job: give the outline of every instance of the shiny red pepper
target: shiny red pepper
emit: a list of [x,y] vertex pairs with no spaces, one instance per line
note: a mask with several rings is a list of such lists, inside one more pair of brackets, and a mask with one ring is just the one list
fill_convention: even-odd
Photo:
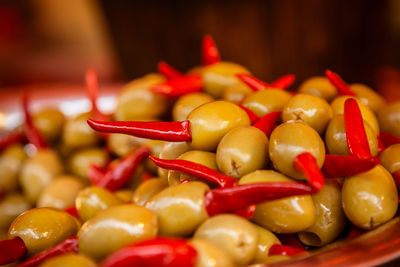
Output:
[[291,86],[294,83],[295,79],[295,75],[293,74],[289,74],[284,76],[283,76],[279,78],[273,82],[271,83],[270,87],[283,89],[285,90]]
[[215,43],[213,39],[210,35],[205,35],[202,41],[202,62],[203,66],[207,66],[221,61],[220,54],[218,48]]
[[333,72],[330,70],[326,70],[325,73],[326,76],[330,82],[337,90],[340,96],[341,95],[345,95],[356,96],[356,95],[351,89],[342,79],[337,73]]
[[68,213],[78,219],[79,219],[78,211],[77,210],[76,206],[70,206],[72,207],[65,208],[64,211]]
[[192,74],[194,75],[181,76],[170,79],[165,82],[154,85],[150,89],[154,92],[165,95],[169,97],[177,97],[191,93],[203,91],[203,80],[201,76],[196,74]]
[[239,105],[240,108],[244,110],[247,114],[251,123],[252,124],[259,120],[259,117],[251,110],[241,105]]
[[186,240],[167,238],[158,238],[141,242],[126,247],[112,254],[100,264],[100,267],[175,267],[191,267],[195,266],[197,251],[191,246],[190,246]]
[[20,259],[21,258],[26,254],[27,250],[25,244],[21,238],[17,237],[12,239],[0,241],[0,265],[4,265],[15,261]]
[[268,255],[270,256],[277,255],[290,256],[308,252],[303,249],[301,249],[285,245],[275,244],[270,247]]
[[336,178],[350,176],[354,175],[370,170],[380,163],[380,159],[378,157],[374,157],[366,159],[361,159],[357,157],[352,155],[348,156],[338,155],[328,155],[327,153],[322,169],[322,171],[326,178]]
[[297,235],[298,234],[278,234],[277,236],[283,245],[285,245],[303,250],[305,250],[304,246],[300,241]]
[[24,138],[24,135],[22,131],[20,131],[16,130],[9,134],[0,136],[0,151],[4,149],[10,145],[13,144],[21,142]]
[[241,73],[240,74],[236,74],[237,79],[238,78],[248,86],[254,91],[261,91],[266,89],[270,87],[270,85],[269,84],[262,81],[249,74]]
[[323,188],[324,184],[324,176],[320,170],[317,164],[315,157],[311,154],[307,152],[306,152],[299,154],[295,159],[293,163],[293,164],[296,170],[304,174],[311,187],[313,191],[313,193],[317,193],[318,192]]
[[252,126],[257,128],[264,132],[268,138],[276,126],[278,120],[279,120],[281,113],[281,111],[274,111],[276,112],[271,112],[265,115],[255,122]]
[[385,147],[388,147],[394,144],[399,144],[400,142],[400,138],[390,133],[385,132],[381,131],[379,135],[379,138],[382,142]]
[[164,61],[162,61],[158,63],[158,69],[159,73],[163,75],[167,80],[169,80],[180,77],[184,76],[185,75]]

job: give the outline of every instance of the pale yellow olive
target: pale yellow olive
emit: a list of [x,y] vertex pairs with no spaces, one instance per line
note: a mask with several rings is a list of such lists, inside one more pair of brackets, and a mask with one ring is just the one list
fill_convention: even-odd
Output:
[[134,192],[135,191],[127,189],[124,189],[116,191],[115,190],[114,195],[117,197],[122,201],[125,203],[129,203],[132,202],[132,199]]
[[77,178],[73,176],[69,175],[62,175],[56,177],[48,186],[44,188],[39,197],[37,203],[37,207],[51,207],[63,210],[68,207],[75,206],[75,200],[79,192],[84,188],[84,184]]
[[269,250],[272,245],[277,244],[281,244],[280,240],[275,236],[275,234],[268,230],[264,228],[257,225],[254,225],[256,228],[258,232],[258,237],[257,251],[255,256],[253,260],[253,263],[263,263],[269,257]]
[[[316,211],[312,199],[310,195],[297,196],[289,197],[272,201],[268,201],[261,204],[257,205],[252,221],[276,233],[294,233],[305,230],[314,224],[316,217]],[[258,170],[242,177],[239,182],[240,185],[245,184],[260,183],[283,182],[292,182],[294,181],[277,172],[270,170]]]
[[372,111],[376,113],[385,107],[386,103],[385,99],[371,88],[363,84],[356,83],[350,85],[351,90],[355,93],[357,97],[365,106],[369,107]]
[[324,99],[329,102],[337,95],[337,91],[335,87],[331,84],[327,78],[322,76],[316,76],[308,79],[303,82],[300,86],[298,90],[299,93],[308,94],[316,96]]
[[365,229],[372,229],[390,220],[396,213],[398,205],[398,196],[396,186],[390,173],[382,166],[379,165],[369,171],[345,178],[342,190],[342,203],[344,211],[348,219],[356,226]]
[[64,144],[67,148],[73,149],[91,146],[95,145],[99,142],[99,137],[97,133],[93,130],[90,127],[87,123],[87,119],[91,117],[90,113],[83,113],[72,119],[67,120],[63,129],[62,138]]
[[208,217],[204,202],[204,195],[210,189],[207,185],[201,182],[194,181],[167,187],[155,195],[146,203],[145,207],[156,213],[158,217],[159,227],[159,231],[161,235],[174,236],[187,236],[193,233],[196,228]]
[[246,219],[232,214],[221,214],[209,218],[199,226],[194,235],[195,239],[201,238],[207,240],[228,253],[235,263],[239,265],[245,265],[250,263],[256,255],[259,236],[256,227]]
[[63,166],[61,161],[57,154],[53,150],[47,149],[43,149],[38,151],[36,155],[26,160],[23,165],[19,179],[22,189],[27,199],[33,203],[36,202],[43,189],[50,184],[55,177],[59,175],[63,172]]
[[[149,149],[150,147],[151,155],[155,157],[159,157],[159,155],[166,142],[164,141],[158,140],[144,139],[146,140],[143,145],[147,146]],[[144,163],[146,170],[147,170],[154,175],[157,175],[158,169],[157,165],[153,164],[155,163],[148,158],[146,159],[145,159]]]
[[381,128],[382,131],[392,134],[400,138],[400,102],[395,102],[381,109],[378,113],[379,124]]
[[139,138],[133,136],[122,134],[118,134],[112,133],[114,134],[110,134],[107,140],[108,147],[109,147],[111,152],[120,157],[122,157],[126,156],[143,143],[140,137],[140,143],[138,140]]
[[[197,163],[205,166],[212,169],[217,170],[216,155],[215,153],[202,151],[200,150],[193,150],[186,152],[179,156],[177,159],[187,160],[188,161]],[[190,180],[191,181],[198,180],[197,178],[190,175],[188,175],[179,171],[171,170],[168,173],[168,182],[170,185],[174,185],[186,179]]]
[[69,254],[64,254],[50,258],[38,266],[41,267],[96,267],[97,265],[94,261],[87,257],[83,255],[77,254],[67,253]]
[[196,108],[203,104],[208,103],[214,101],[213,97],[207,94],[203,93],[192,93],[180,97],[175,103],[172,110],[172,116],[174,121],[182,121],[186,120],[188,115]]
[[326,180],[323,189],[316,194],[312,196],[316,212],[316,219],[314,224],[303,232],[298,233],[298,236],[302,243],[307,244],[305,245],[320,247],[335,240],[345,228],[347,222],[343,211],[341,197],[341,191],[340,184],[335,180]]
[[395,144],[388,147],[380,154],[380,158],[382,166],[386,168],[390,173],[394,173],[400,169],[400,144]]
[[257,128],[250,126],[240,127],[231,130],[222,138],[217,148],[216,157],[216,161],[219,169],[224,173],[230,176],[238,178],[253,171],[264,168],[268,162],[268,138],[262,131]]
[[212,243],[204,239],[193,239],[188,243],[196,249],[197,255],[196,262],[194,267],[231,267],[235,266],[230,256],[223,250],[218,247]]
[[253,111],[257,116],[261,117],[269,113],[282,110],[284,106],[290,99],[292,97],[291,94],[283,90],[273,89],[267,89],[265,90],[259,91],[249,94],[243,101],[242,105],[247,108]]
[[79,228],[79,224],[74,217],[63,211],[50,208],[36,208],[27,211],[18,216],[11,225],[8,232],[9,238],[20,237],[24,242],[28,251],[28,255],[33,255],[57,244],[70,237],[75,236]]
[[195,109],[189,114],[188,119],[190,122],[190,129],[192,137],[191,146],[194,149],[210,151],[215,151],[219,142],[223,136],[233,128],[250,125],[250,121],[246,112],[238,106],[232,103],[224,101],[215,101],[213,102],[207,103]]
[[[346,133],[344,121],[344,115],[336,115],[330,122],[327,128],[325,135],[325,143],[329,154],[342,155],[349,155],[349,152],[346,137]],[[377,137],[375,133],[370,126],[369,123],[364,120],[364,127],[367,137],[371,154],[375,157],[378,153],[378,141]]]
[[26,156],[22,145],[16,144],[11,145],[4,149],[0,156],[0,171],[1,175],[0,184],[0,188],[6,192],[8,192],[16,190],[18,186],[18,176],[20,172],[22,165],[26,158]]
[[24,196],[18,193],[11,193],[13,194],[6,195],[0,202],[0,232],[1,232],[8,229],[13,220],[22,213],[28,210],[31,206],[31,204],[26,199]]
[[305,179],[304,175],[295,169],[293,163],[296,157],[300,154],[306,152],[310,153],[316,159],[318,167],[321,168],[325,158],[325,148],[324,143],[318,133],[314,129],[307,125],[300,122],[286,122],[275,128],[271,134],[269,145],[269,156],[275,168],[284,174],[296,179]]
[[74,153],[69,157],[67,162],[68,168],[73,174],[83,178],[83,180],[88,181],[88,171],[91,165],[94,165],[100,168],[105,167],[108,160],[108,154],[106,150],[101,148],[85,148]]
[[[188,151],[190,148],[189,144],[186,142],[167,142],[169,143],[165,143],[159,154],[159,158],[162,159],[175,159],[182,154]],[[170,172],[166,169],[160,168],[158,168],[158,176],[166,181],[167,181],[168,177],[168,172]]]
[[150,179],[141,183],[137,189],[135,191],[131,199],[133,203],[140,206],[144,206],[147,201],[152,197],[161,191],[168,186],[168,185],[164,179],[158,178],[153,178],[155,179]]
[[253,92],[248,86],[243,83],[239,83],[226,88],[222,97],[223,100],[237,104],[241,103],[244,98]]
[[227,88],[239,83],[243,83],[234,75],[240,73],[245,73],[249,74],[249,71],[244,67],[235,63],[227,62],[218,62],[211,65],[203,67],[201,75],[202,75],[204,83],[204,91],[212,96],[216,98],[221,98],[221,97],[226,89]]
[[97,261],[102,259],[126,245],[148,239],[156,238],[158,230],[157,218],[155,214],[146,208],[131,204],[126,204],[111,207],[101,212],[83,224],[78,234],[79,238],[79,252]]
[[62,112],[57,109],[47,109],[40,111],[33,116],[33,122],[35,126],[39,131],[42,135],[42,136],[48,140],[53,141],[55,140],[61,135],[63,126],[65,121],[65,118]]
[[333,115],[340,115],[344,114],[344,104],[347,99],[352,98],[356,100],[360,110],[363,120],[367,121],[375,133],[375,134],[379,134],[380,128],[377,118],[371,109],[366,106],[358,99],[354,97],[350,96],[338,96],[340,97],[336,97],[331,103],[331,106],[333,111]]
[[301,121],[310,126],[314,129],[320,134],[322,134],[331,119],[333,115],[332,109],[326,100],[316,96],[304,94],[297,94],[288,101],[283,108],[282,115],[282,122],[293,121]]
[[82,221],[86,221],[96,215],[99,211],[104,210],[112,206],[118,205],[124,203],[119,198],[109,191],[105,189],[98,187],[93,186],[83,189],[85,190],[80,191],[75,201],[76,206],[79,216]]

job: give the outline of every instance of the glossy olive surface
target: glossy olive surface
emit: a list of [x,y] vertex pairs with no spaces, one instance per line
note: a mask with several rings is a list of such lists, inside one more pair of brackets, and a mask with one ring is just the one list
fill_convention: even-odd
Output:
[[386,100],[380,95],[371,88],[363,84],[357,83],[350,85],[351,90],[355,93],[357,97],[365,106],[369,107],[372,111],[376,113],[386,106]]
[[331,84],[327,78],[322,76],[316,76],[308,79],[303,82],[300,86],[298,90],[299,93],[308,94],[316,96],[324,99],[329,102],[330,101],[337,95],[337,91],[335,87]]
[[[162,159],[175,159],[181,155],[182,154],[186,152],[190,149],[190,145],[186,142],[169,142],[165,143],[159,154],[159,158]],[[166,169],[160,168],[158,168],[158,176],[166,181],[167,181],[168,177],[168,172],[170,172]]]
[[195,267],[231,267],[235,266],[230,256],[223,250],[216,246],[212,243],[203,239],[193,239],[188,243],[194,247],[197,252],[197,257]]
[[239,83],[233,85],[226,88],[222,96],[222,99],[236,104],[240,104],[244,99],[247,96],[253,92],[248,86],[243,83]]
[[168,186],[167,182],[164,179],[160,178],[153,178],[155,179],[150,179],[141,183],[134,193],[133,192],[132,201],[133,203],[140,206],[144,206],[145,204],[149,199]]
[[64,145],[69,148],[73,149],[96,145],[99,141],[99,137],[95,131],[91,129],[87,123],[87,120],[92,116],[88,113],[83,113],[72,119],[67,120],[63,129],[62,138]]
[[22,145],[16,144],[10,146],[3,150],[0,156],[0,174],[1,172],[0,186],[3,190],[7,192],[16,190],[18,186],[18,176],[22,165],[26,158],[26,156]]
[[172,116],[174,121],[182,121],[186,120],[188,115],[196,108],[203,104],[208,103],[214,101],[213,97],[207,94],[203,93],[193,93],[182,96],[175,103],[172,110]]
[[62,112],[57,109],[45,109],[40,111],[33,116],[33,122],[35,126],[44,137],[48,140],[53,141],[57,139],[61,135],[65,118]]
[[96,267],[97,265],[94,261],[87,257],[83,255],[77,254],[63,254],[58,256],[50,258],[40,265],[38,266],[41,267]]
[[248,95],[243,101],[242,105],[245,107],[250,109],[260,117],[261,117],[271,112],[278,111],[282,110],[284,106],[290,99],[292,97],[291,94],[285,91],[276,89],[268,89],[260,91]]
[[127,155],[143,143],[141,139],[139,143],[139,138],[137,138],[133,136],[121,134],[116,134],[114,133],[109,135],[107,142],[109,148],[112,153],[120,157],[126,156]]
[[382,166],[384,167],[391,173],[398,171],[400,168],[400,144],[395,144],[388,147],[380,154],[380,158]]
[[22,194],[16,193],[11,193],[13,194],[6,195],[0,202],[0,232],[8,229],[15,218],[30,208],[31,208],[31,204],[29,202]]
[[126,245],[148,239],[151,239],[157,236],[158,229],[157,218],[155,214],[146,208],[131,204],[125,204],[112,207],[100,212],[94,217],[83,224],[78,234],[79,238],[79,251],[97,261],[102,259],[110,254]]
[[101,168],[105,166],[105,165],[108,160],[108,154],[105,149],[99,148],[86,148],[73,153],[69,158],[67,164],[69,170],[74,174],[84,179],[84,180],[88,180],[88,172],[90,165],[94,165]]
[[272,245],[277,244],[281,244],[280,240],[270,231],[264,228],[257,225],[254,225],[256,228],[258,232],[258,238],[257,251],[255,256],[253,260],[253,263],[262,263],[270,257],[269,254],[269,250]]
[[390,133],[400,138],[400,102],[395,102],[381,109],[378,113],[379,125],[381,126],[381,130],[385,132]]
[[134,193],[134,191],[129,189],[120,189],[122,190],[115,191],[114,194],[115,196],[125,203],[130,203],[132,202],[132,198]]

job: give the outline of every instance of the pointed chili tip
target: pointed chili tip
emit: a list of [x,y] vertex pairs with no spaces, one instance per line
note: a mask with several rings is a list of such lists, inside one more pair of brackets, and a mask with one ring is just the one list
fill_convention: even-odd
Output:
[[336,73],[328,69],[328,70],[325,71],[325,75],[328,79],[331,84],[336,88],[340,96],[341,95],[345,95],[356,96],[356,95],[341,77]]
[[212,36],[208,34],[203,37],[202,44],[202,57],[203,65],[206,66],[216,63],[221,61],[220,56],[220,54],[218,48],[215,43],[214,39],[211,37]]
[[244,110],[247,114],[250,120],[251,125],[252,124],[256,122],[260,119],[252,110],[245,107],[241,105],[239,105],[240,108]]
[[150,88],[153,92],[158,93],[165,95],[169,97],[177,97],[191,93],[202,91],[203,87],[203,80],[200,75],[192,74],[194,75],[181,76],[173,78],[165,82],[154,85]]
[[297,77],[293,74],[289,74],[282,77],[277,79],[277,80],[272,83],[271,82],[271,87],[277,88],[285,90],[291,86],[294,82],[296,78]]
[[161,74],[168,80],[183,76],[183,73],[174,68],[166,62],[164,61],[160,61],[158,64],[158,70],[160,74]]
[[24,242],[20,237],[17,237],[12,239],[0,241],[0,265],[3,265],[11,263],[21,258],[26,254],[27,250],[26,246]]
[[260,80],[249,74],[245,73],[238,73],[234,75],[248,86],[254,91],[259,91],[264,90],[269,87],[270,87],[270,85]]
[[306,178],[313,190],[313,193],[316,193],[320,191],[323,187],[325,178],[318,166],[318,164],[315,158],[312,154],[308,152],[304,152],[296,156],[294,160],[293,164],[296,170],[302,173]]
[[276,112],[271,112],[265,115],[255,122],[252,126],[257,128],[263,132],[268,138],[274,129],[275,129],[277,121],[279,120],[281,113],[281,111],[274,111]]
[[274,244],[270,247],[268,255],[270,256],[277,255],[289,256],[298,254],[303,253],[308,253],[305,250],[289,246],[285,245],[278,244]]

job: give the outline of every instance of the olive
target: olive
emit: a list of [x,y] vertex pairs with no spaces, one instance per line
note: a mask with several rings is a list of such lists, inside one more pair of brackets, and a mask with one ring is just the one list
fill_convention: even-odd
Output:
[[77,151],[69,156],[67,164],[68,168],[73,174],[83,178],[84,181],[88,181],[88,170],[91,165],[95,165],[101,168],[105,166],[108,160],[108,155],[107,151],[101,148],[87,148]]
[[166,81],[160,74],[151,74],[145,76],[142,78],[134,80],[125,86],[117,97],[117,105],[115,113],[115,119],[119,121],[126,121],[147,118],[156,118],[162,115],[168,107],[168,98],[165,96],[151,91],[151,86]]
[[79,224],[74,217],[63,211],[50,208],[36,208],[27,211],[18,216],[13,222],[10,227],[8,233],[9,238],[20,237],[24,242],[27,248],[28,255],[31,256],[57,244],[70,237],[75,236],[79,228]]
[[380,158],[382,166],[386,168],[390,173],[394,173],[400,169],[400,144],[395,144],[388,147],[380,154]]
[[99,137],[96,132],[91,129],[87,123],[87,119],[89,119],[91,115],[88,113],[83,113],[72,119],[66,121],[64,128],[63,127],[62,139],[65,146],[70,149],[74,149],[79,148],[96,145],[99,141]]
[[298,233],[298,236],[302,243],[311,246],[315,246],[319,247],[329,243],[336,239],[346,226],[346,218],[343,211],[341,197],[341,189],[339,183],[335,180],[326,180],[323,189],[316,194],[312,195],[312,198],[315,206],[316,214],[316,219],[314,224],[303,232]]
[[237,104],[240,104],[246,96],[247,96],[253,92],[248,86],[242,83],[238,83],[228,87],[224,92],[223,96],[222,97],[223,100]]
[[22,145],[15,144],[9,146],[1,153],[0,158],[0,174],[1,172],[0,187],[6,192],[15,191],[18,186],[18,176],[20,172],[22,165],[26,158],[26,156]]
[[41,267],[95,267],[98,265],[89,258],[84,256],[84,255],[68,253],[69,254],[64,254],[50,258],[40,265],[38,266]]
[[[144,139],[145,141],[143,145],[144,145],[150,148],[151,154],[152,156],[159,157],[159,155],[166,142],[164,141],[158,140]],[[158,171],[158,167],[149,159],[148,159],[144,161],[144,163],[146,170],[147,170],[153,174],[156,175]]]
[[161,235],[174,236],[187,236],[193,233],[196,228],[208,217],[205,207],[204,200],[204,195],[210,188],[202,182],[194,181],[181,184],[174,185],[166,188],[161,191],[148,200],[144,206],[158,215],[159,231]]
[[236,264],[243,265],[250,263],[254,258],[257,252],[258,234],[256,227],[246,219],[232,214],[221,214],[209,218],[199,226],[194,235],[195,239],[202,238],[212,243],[226,252],[227,252]]
[[380,110],[385,107],[386,103],[385,99],[384,98],[369,87],[363,84],[356,83],[350,85],[351,90],[356,94],[358,99],[366,106],[370,108],[373,112],[377,113]]
[[[180,159],[201,164],[207,167],[212,169],[217,170],[216,155],[215,153],[202,151],[200,150],[193,150],[186,152],[185,152],[176,159]],[[198,180],[197,178],[186,174],[179,171],[171,170],[168,173],[168,182],[170,185],[174,185],[186,179],[193,181]]]
[[44,188],[51,183],[54,178],[62,173],[63,169],[62,163],[58,156],[54,151],[47,149],[37,151],[39,152],[31,158],[27,159],[22,167],[21,174],[19,178],[20,184],[27,199],[33,203],[37,201],[37,199]]
[[257,225],[254,225],[256,228],[258,232],[258,241],[256,254],[253,260],[253,263],[263,263],[266,259],[270,257],[269,254],[269,250],[272,245],[277,244],[281,244],[280,240],[270,231],[264,228]]
[[150,179],[141,183],[137,189],[135,191],[131,199],[133,203],[140,206],[144,206],[147,201],[152,197],[161,191],[168,186],[168,185],[164,179],[158,178],[154,178],[156,179]]
[[400,138],[400,102],[395,102],[381,109],[378,113],[379,125],[381,126],[381,130],[385,132],[390,133]]
[[283,90],[273,89],[268,89],[259,91],[249,94],[243,101],[242,105],[247,108],[253,111],[257,116],[261,117],[271,112],[278,111],[282,110],[284,106],[290,99],[292,97],[291,94]]
[[293,161],[300,154],[306,152],[311,153],[315,158],[320,169],[322,167],[325,157],[325,148],[324,143],[318,133],[314,129],[307,125],[300,122],[286,122],[275,128],[271,134],[269,145],[269,156],[275,168],[284,174],[296,179],[305,179],[303,174],[299,172],[294,168]]
[[[190,148],[189,144],[186,142],[168,142],[166,143],[165,143],[159,154],[159,158],[162,159],[175,159],[182,154],[188,151]],[[167,181],[168,177],[168,172],[170,172],[166,169],[160,168],[158,168],[158,176],[166,181]]]
[[344,114],[344,104],[347,99],[352,98],[356,100],[360,110],[362,116],[365,121],[367,121],[375,133],[375,134],[379,134],[379,126],[377,118],[371,109],[366,106],[358,99],[354,97],[350,96],[340,96],[336,98],[331,102],[331,106],[333,111],[333,115],[340,115]]
[[342,192],[342,203],[344,211],[348,219],[356,226],[365,229],[372,229],[390,220],[396,213],[398,205],[398,196],[396,186],[390,173],[385,168],[380,165],[378,165],[371,170],[346,178],[343,185]]
[[79,192],[78,196],[76,198],[75,202],[76,206],[79,216],[82,221],[86,221],[96,215],[99,211],[104,210],[112,206],[122,204],[122,201],[116,196],[112,193],[105,189],[98,187],[92,186],[86,188]]
[[12,222],[17,216],[26,211],[31,207],[31,205],[26,199],[24,196],[18,193],[11,193],[13,194],[6,195],[0,202],[0,231],[7,230]]
[[282,115],[282,122],[293,121],[301,121],[310,126],[320,134],[322,134],[331,119],[333,115],[332,109],[326,100],[316,96],[304,94],[297,94],[288,101],[283,108]]
[[204,67],[203,67],[201,75],[202,75],[204,83],[204,91],[214,97],[219,99],[223,95],[225,90],[229,87],[242,82],[234,75],[240,73],[245,73],[249,74],[248,70],[242,66],[235,63],[227,62],[218,62]]
[[190,125],[192,137],[191,148],[196,149],[210,151],[215,151],[219,142],[224,135],[230,130],[237,127],[250,125],[250,121],[246,112],[238,106],[232,103],[224,101],[216,101],[204,104],[194,110],[189,114],[188,119],[190,121]]
[[122,157],[126,156],[143,143],[138,141],[139,138],[133,136],[122,134],[117,134],[113,133],[111,134],[110,134],[107,140],[108,147],[109,147],[111,152],[116,155],[120,157]]
[[62,175],[55,178],[48,186],[44,188],[39,197],[37,203],[37,207],[51,207],[63,210],[67,208],[75,205],[75,200],[79,192],[84,188],[84,184],[77,178],[73,176],[69,175]]
[[223,250],[216,246],[212,243],[203,239],[193,239],[188,243],[194,247],[197,252],[197,256],[196,260],[195,267],[233,267],[234,263],[228,254]]
[[[344,121],[344,115],[336,115],[330,122],[326,131],[325,136],[325,140],[326,146],[330,154],[341,155],[349,155],[349,152],[347,143],[345,126]],[[370,126],[368,122],[364,121],[364,127],[368,141],[371,154],[375,157],[378,153],[378,141],[377,137],[375,133]]]
[[250,126],[240,127],[231,130],[222,138],[217,148],[216,157],[216,162],[220,170],[227,175],[238,178],[246,174],[266,166],[268,162],[268,138],[262,131],[257,128]]
[[[268,201],[261,204],[257,205],[252,221],[276,233],[294,233],[305,230],[314,224],[316,217],[316,211],[312,199],[310,195],[297,196],[289,197],[272,201]],[[259,170],[243,176],[239,181],[239,184],[265,183],[278,182],[292,182],[294,181],[277,172],[270,170]]]
[[64,114],[57,109],[47,109],[40,111],[33,116],[33,122],[35,126],[39,131],[42,135],[42,136],[48,140],[53,141],[60,137],[65,120]]
[[126,245],[148,239],[157,237],[158,228],[156,215],[148,209],[132,204],[125,204],[111,207],[101,212],[83,224],[78,234],[79,238],[79,251],[97,261],[102,259]]
[[336,89],[329,81],[326,77],[319,76],[315,76],[308,79],[303,82],[300,86],[298,90],[299,93],[308,94],[316,96],[324,99],[329,102],[337,95],[337,91]]
[[114,193],[115,196],[125,203],[129,203],[133,201],[132,200],[134,192],[135,191],[127,189],[123,189],[115,192]]
[[175,103],[172,110],[172,116],[174,121],[182,121],[186,120],[189,114],[196,108],[203,104],[208,103],[213,101],[214,99],[213,97],[207,94],[203,93],[192,93],[183,96],[178,99]]

